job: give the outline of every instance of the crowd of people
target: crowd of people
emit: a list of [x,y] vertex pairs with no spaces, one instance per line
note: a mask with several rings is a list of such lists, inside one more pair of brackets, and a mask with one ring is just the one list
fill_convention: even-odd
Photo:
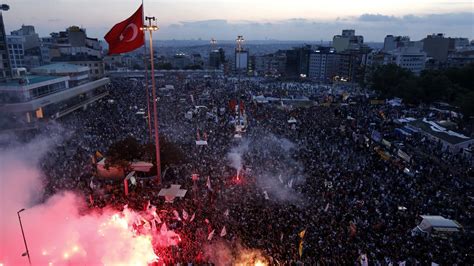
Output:
[[[161,219],[182,238],[178,246],[157,250],[161,259],[169,264],[184,263],[220,263],[212,253],[217,243],[225,243],[232,252],[237,245],[261,251],[271,265],[289,265],[293,263],[312,265],[374,264],[383,265],[425,265],[430,263],[466,265],[472,262],[470,225],[472,221],[472,162],[458,153],[447,150],[420,135],[414,135],[407,139],[399,139],[392,133],[396,127],[392,120],[403,116],[403,111],[410,109],[413,116],[423,117],[431,113],[419,107],[372,105],[368,97],[359,89],[341,86],[336,89],[351,94],[350,98],[334,95],[335,87],[306,84],[202,77],[189,78],[171,74],[158,78],[159,85],[171,84],[175,87],[158,90],[159,133],[182,151],[186,158],[183,163],[166,165],[163,170],[160,184],[152,178],[139,178],[137,185],[131,186],[129,194],[125,195],[122,180],[105,180],[98,177],[95,169],[94,158],[97,151],[106,155],[107,148],[116,141],[132,136],[141,143],[153,142],[149,129],[144,79],[113,78],[108,95],[86,109],[74,112],[56,122],[62,127],[61,142],[48,155],[42,166],[48,182],[45,197],[63,189],[74,190],[85,196],[91,209],[112,205],[119,209],[126,205],[140,211],[149,202],[160,210]],[[412,234],[412,230],[420,221],[420,214],[440,215],[457,221],[466,227],[462,232],[435,238]],[[383,158],[376,152],[384,147],[371,138],[372,130],[378,130],[385,138],[404,144],[404,150],[412,156],[410,161]],[[282,103],[258,103],[252,100],[255,95],[270,94],[277,90],[279,96],[306,96],[315,103],[303,108]],[[166,204],[158,194],[159,189],[177,183],[189,191],[184,198]],[[235,130],[236,117],[246,117],[246,130],[237,138]],[[207,145],[197,146],[195,140],[206,139]],[[236,167],[232,154],[239,157],[241,165]],[[45,129],[51,132],[56,125],[52,124]],[[195,217],[185,219],[183,211]],[[408,175],[404,169],[408,169],[416,175]],[[199,179],[191,179],[192,174],[197,174]]]

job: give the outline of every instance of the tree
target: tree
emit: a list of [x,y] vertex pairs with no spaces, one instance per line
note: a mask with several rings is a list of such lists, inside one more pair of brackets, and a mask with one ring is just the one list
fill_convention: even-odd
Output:
[[464,115],[466,119],[467,119],[472,116],[474,116],[474,91],[471,91],[471,92],[461,95],[459,95],[455,102],[460,107],[461,111]]
[[[171,165],[181,164],[186,162],[186,157],[182,150],[176,145],[163,136],[159,136],[160,148],[160,161],[162,169]],[[148,143],[143,146],[144,150],[143,159],[147,161],[151,161],[154,165],[154,171],[156,171],[156,158],[155,143]]]
[[[375,69],[369,77],[368,82],[369,86],[373,89],[382,93],[382,96],[386,97],[390,97],[399,96],[400,92],[406,90],[400,86],[401,82],[413,79],[414,77],[413,73],[394,64],[389,64],[387,65],[383,65]],[[408,84],[412,83],[410,81]]]
[[141,147],[140,143],[134,138],[130,136],[122,140],[116,142],[111,145],[106,153],[106,157],[107,159],[105,163],[106,168],[112,165],[120,167],[126,170],[129,168],[131,162],[135,160],[141,159],[143,152],[142,145]]

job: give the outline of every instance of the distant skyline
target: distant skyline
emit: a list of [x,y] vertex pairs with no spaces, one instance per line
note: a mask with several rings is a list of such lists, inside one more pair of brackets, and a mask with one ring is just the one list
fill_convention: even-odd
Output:
[[[366,42],[382,42],[386,34],[410,36],[412,40],[419,40],[432,33],[444,33],[448,36],[474,38],[474,1],[426,0],[357,0],[335,0],[327,1],[305,0],[255,0],[145,0],[145,15],[157,16],[160,29],[155,35],[157,39],[167,40],[174,39],[183,40],[200,38],[204,40],[214,37],[218,40],[233,40],[238,35],[243,35],[248,40],[263,40],[267,39],[309,41],[332,40],[333,35],[340,34],[343,29],[355,29],[357,35],[363,35]],[[106,32],[116,23],[130,16],[140,5],[142,1],[130,0],[2,0],[0,3],[10,4],[10,10],[3,13],[7,35],[10,31],[20,28],[22,24],[34,25],[40,36],[48,36],[50,32],[56,32],[72,25],[82,26],[87,29],[88,36],[102,39]]]

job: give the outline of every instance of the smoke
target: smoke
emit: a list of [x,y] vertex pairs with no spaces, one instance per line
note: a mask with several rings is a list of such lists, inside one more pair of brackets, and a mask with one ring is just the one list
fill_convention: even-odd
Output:
[[230,246],[226,242],[221,241],[208,245],[204,246],[204,254],[209,260],[211,262],[218,266],[231,266],[234,259],[232,254],[232,250]]
[[138,234],[134,228],[134,221],[140,217],[137,213],[127,209],[123,212],[107,209],[87,213],[86,203],[80,195],[65,191],[51,196],[44,203],[39,203],[43,195],[44,183],[38,166],[51,148],[62,140],[57,133],[53,138],[39,137],[25,144],[20,144],[12,139],[8,142],[8,146],[0,150],[1,211],[0,216],[0,264],[7,265],[27,265],[27,257],[21,257],[25,250],[17,214],[18,209],[26,208],[21,216],[32,264],[37,265],[133,265],[144,265],[156,259],[153,247],[151,234]]
[[278,137],[272,134],[267,134],[256,129],[253,135],[249,136],[245,139],[237,146],[232,148],[227,157],[230,166],[239,171],[245,165],[246,168],[251,168],[251,175],[256,177],[256,184],[271,200],[284,201],[294,201],[302,198],[296,191],[296,187],[305,182],[303,164],[295,159],[298,151],[297,145],[285,138]]
[[238,241],[235,245],[235,247],[231,247],[227,242],[219,241],[212,244],[208,245],[204,247],[204,253],[211,263],[213,263],[218,266],[229,266],[233,265],[244,266],[261,266],[270,265],[267,257],[260,250],[244,248]]
[[243,156],[249,149],[249,147],[250,141],[246,140],[242,140],[238,146],[232,148],[230,152],[227,154],[227,158],[230,164],[230,166],[234,168],[237,172],[237,174],[239,173],[243,166]]

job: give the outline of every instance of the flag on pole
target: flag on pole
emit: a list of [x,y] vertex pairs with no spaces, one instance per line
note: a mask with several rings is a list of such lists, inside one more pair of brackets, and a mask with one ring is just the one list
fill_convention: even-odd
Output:
[[110,31],[103,37],[107,42],[109,46],[109,55],[113,54],[117,54],[129,52],[134,50],[140,47],[144,44],[144,34],[140,31],[143,26],[143,6],[141,5],[137,11],[131,16],[127,19],[114,25]]
[[181,221],[181,219],[178,212],[175,210],[173,210],[173,215],[174,213],[175,219],[176,219],[180,221]]
[[103,158],[104,156],[98,151],[95,152],[95,157],[98,158]]
[[216,229],[212,230],[209,234],[207,239],[210,241],[211,241],[214,235],[215,231],[215,230]]
[[166,224],[167,223],[163,223],[160,229],[160,233],[162,234],[166,234],[168,230]]
[[225,226],[224,226],[221,231],[220,236],[223,237],[227,234]]
[[210,177],[211,176],[207,176],[207,180],[206,184],[207,188],[211,191],[213,191],[211,186]]
[[300,238],[299,246],[299,250],[298,248],[300,258],[302,257],[303,251],[303,240],[305,235],[305,231],[307,230],[303,230],[298,234]]
[[183,219],[186,220],[187,220],[189,216],[187,212],[183,209],[182,214]]

